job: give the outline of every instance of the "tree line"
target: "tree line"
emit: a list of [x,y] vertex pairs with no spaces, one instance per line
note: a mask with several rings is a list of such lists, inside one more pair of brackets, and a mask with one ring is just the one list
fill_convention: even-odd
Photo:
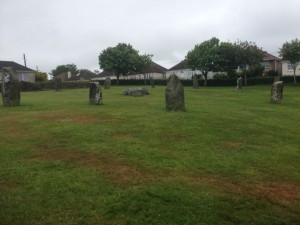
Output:
[[[209,72],[223,72],[228,77],[236,77],[236,68],[240,68],[244,77],[245,83],[247,80],[247,71],[260,67],[260,63],[263,59],[263,50],[257,46],[254,42],[242,41],[237,41],[233,43],[229,42],[221,42],[218,38],[214,37],[194,46],[187,54],[185,58],[186,67],[192,70],[199,70],[203,75],[205,80],[204,84],[207,85],[207,76]],[[151,67],[153,54],[145,54],[141,55],[138,50],[134,49],[130,44],[120,43],[113,47],[109,47],[105,49],[99,54],[98,59],[100,68],[104,70],[113,73],[117,78],[117,85],[119,82],[119,77],[138,73],[143,74]],[[297,66],[300,61],[300,42],[297,38],[289,42],[284,43],[279,50],[279,54],[282,59],[289,61],[294,71],[294,80],[296,84],[296,70]],[[72,75],[76,75],[79,71],[74,64],[58,65],[56,69],[52,70],[52,75],[56,76],[64,72],[70,71]]]

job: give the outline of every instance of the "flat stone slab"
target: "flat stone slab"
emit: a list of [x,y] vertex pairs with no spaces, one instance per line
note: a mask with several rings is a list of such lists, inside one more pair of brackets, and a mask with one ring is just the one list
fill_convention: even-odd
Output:
[[124,90],[122,94],[124,95],[133,96],[142,96],[149,95],[149,92],[147,88],[130,88],[125,90]]

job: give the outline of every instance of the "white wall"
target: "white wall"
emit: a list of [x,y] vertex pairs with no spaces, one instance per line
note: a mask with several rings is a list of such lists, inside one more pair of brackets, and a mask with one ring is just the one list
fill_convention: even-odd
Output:
[[[169,78],[171,74],[175,74],[181,79],[192,79],[192,76],[196,74],[198,75],[202,75],[201,71],[195,70],[197,71],[193,71],[189,69],[183,69],[181,70],[171,70],[166,72],[166,76],[167,80]],[[212,79],[213,78],[213,74],[214,73],[210,72],[208,74],[208,79]],[[202,79],[204,79],[204,76],[202,76]]]
[[[287,61],[283,61],[282,64],[282,76],[293,76],[294,74],[294,72],[292,68],[289,69],[289,62]],[[299,62],[296,68],[296,76],[300,76],[300,62]]]

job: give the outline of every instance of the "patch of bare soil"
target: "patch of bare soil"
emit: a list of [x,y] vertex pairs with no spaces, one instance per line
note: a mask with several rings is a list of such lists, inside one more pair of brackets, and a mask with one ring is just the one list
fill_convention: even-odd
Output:
[[107,121],[110,119],[103,116],[97,115],[78,115],[70,114],[59,113],[55,114],[48,114],[39,116],[38,118],[44,121],[63,122],[69,122],[73,123],[84,124],[102,121]]
[[12,181],[0,181],[0,192],[6,192],[11,190],[20,186],[21,184],[20,182]]
[[254,197],[268,200],[269,202],[276,203],[282,205],[287,205],[291,203],[300,203],[300,185],[292,182],[282,181],[284,182],[266,181],[264,182],[250,183],[234,182],[230,179],[218,176],[200,176],[198,177],[187,177],[194,182],[198,182],[203,183],[210,185],[219,190],[233,194],[253,196]]
[[137,168],[136,166],[129,164],[119,159],[114,155],[105,153],[106,154],[93,154],[89,153],[87,154],[79,152],[72,152],[60,149],[44,149],[36,152],[31,156],[31,159],[38,160],[45,160],[66,161],[70,161],[76,165],[83,166],[99,170],[104,176],[108,180],[115,183],[124,184],[137,184],[142,183],[152,178],[153,177]]

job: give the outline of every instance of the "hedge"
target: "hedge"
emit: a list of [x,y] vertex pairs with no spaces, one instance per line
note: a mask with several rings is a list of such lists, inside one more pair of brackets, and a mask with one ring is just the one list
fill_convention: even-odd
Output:
[[[50,90],[54,90],[54,81],[40,82],[33,83],[20,81],[21,91],[35,91]],[[207,86],[236,86],[236,79],[208,79],[207,82]],[[247,85],[271,85],[274,81],[274,77],[256,77],[247,79]],[[62,89],[89,88],[89,81],[66,81],[62,83]],[[128,85],[126,86],[134,85],[145,86],[145,81],[142,79],[138,80],[134,80],[119,80],[119,85]],[[285,76],[279,78],[285,83],[289,83],[294,84],[294,76]],[[168,80],[164,79],[155,80],[155,85],[162,86],[166,86]],[[192,80],[185,80],[181,80],[183,86],[192,86]],[[204,80],[199,80],[199,85],[204,87]],[[104,86],[104,80],[99,81],[100,85]],[[112,80],[111,83],[112,85],[116,85],[116,80]],[[150,85],[150,81],[146,80],[146,85]],[[0,89],[1,91],[1,84]]]

